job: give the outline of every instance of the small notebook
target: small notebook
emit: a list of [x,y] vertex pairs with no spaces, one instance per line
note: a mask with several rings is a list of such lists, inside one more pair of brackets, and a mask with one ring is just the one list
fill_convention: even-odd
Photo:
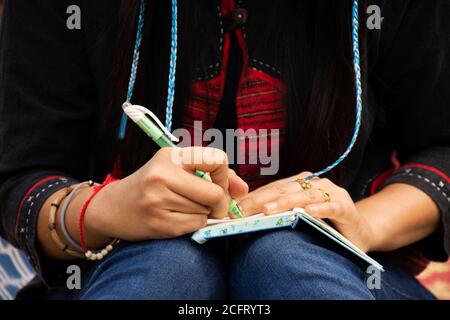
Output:
[[384,271],[383,266],[363,252],[355,245],[323,220],[312,217],[302,209],[298,208],[291,211],[282,213],[276,215],[268,216],[261,214],[242,219],[230,219],[216,220],[212,219],[208,220],[208,226],[199,230],[192,235],[192,239],[198,243],[202,244],[211,239],[244,234],[261,231],[282,228],[295,228],[300,221],[304,222],[311,226],[322,233],[354,254],[379,270]]

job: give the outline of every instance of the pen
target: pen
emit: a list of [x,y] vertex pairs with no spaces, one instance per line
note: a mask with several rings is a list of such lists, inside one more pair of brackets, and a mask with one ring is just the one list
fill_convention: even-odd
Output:
[[[176,147],[174,142],[178,142],[178,139],[169,132],[155,115],[149,110],[144,107],[125,102],[122,107],[127,116],[135,123],[161,148],[172,147]],[[235,199],[232,199],[229,206],[228,212],[238,218],[243,218],[243,215]],[[212,182],[210,174],[196,169],[195,175],[207,181]],[[150,118],[146,116],[150,116]]]

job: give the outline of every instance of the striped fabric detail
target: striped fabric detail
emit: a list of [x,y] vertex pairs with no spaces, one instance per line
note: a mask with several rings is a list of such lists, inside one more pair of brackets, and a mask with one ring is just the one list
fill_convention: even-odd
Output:
[[[239,173],[249,185],[252,190],[262,186],[274,180],[277,176],[261,176],[261,170],[262,164],[259,162],[253,165],[250,161],[251,157],[258,159],[260,152],[268,156],[280,149],[284,140],[285,129],[286,125],[286,113],[282,106],[283,94],[282,83],[261,72],[254,69],[247,68],[244,73],[238,93],[237,98],[237,109],[238,127],[245,131],[254,129],[258,133],[256,137],[251,137],[245,140],[241,147],[241,151],[249,157],[244,164],[239,166]],[[262,150],[267,146],[267,151]]]
[[0,300],[13,300],[19,290],[32,280],[35,275],[24,254],[12,246],[7,242],[0,238]]
[[[286,113],[283,107],[284,87],[280,80],[250,66],[248,52],[244,35],[238,28],[235,32],[243,53],[243,69],[237,94],[236,104],[237,122],[238,128],[247,133],[252,133],[247,130],[255,130],[257,134],[245,136],[238,144],[241,154],[245,154],[247,159],[244,164],[239,165],[239,175],[249,184],[251,191],[274,180],[276,176],[261,176],[261,168],[264,164],[258,163],[250,164],[248,160],[253,159],[259,159],[257,153],[261,152],[265,155],[270,155],[275,148],[281,149],[284,139],[286,124]],[[190,98],[187,103],[183,113],[182,127],[190,131],[191,137],[195,136],[194,131],[200,132],[200,128],[194,128],[194,121],[201,121],[201,133],[213,127],[219,110],[223,95],[230,50],[230,34],[226,34],[224,40],[223,58],[222,69],[218,76],[210,80],[194,82],[192,86]],[[234,1],[222,1],[222,15],[235,8]],[[279,134],[267,134],[274,129],[279,130]],[[259,150],[266,147],[267,145],[267,150]]]

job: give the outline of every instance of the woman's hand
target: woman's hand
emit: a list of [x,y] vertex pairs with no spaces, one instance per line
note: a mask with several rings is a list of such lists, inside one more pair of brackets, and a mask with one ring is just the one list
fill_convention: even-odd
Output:
[[[239,205],[246,216],[262,212],[269,215],[291,210],[294,208],[303,208],[311,215],[317,218],[328,219],[338,231],[351,241],[362,250],[365,252],[371,251],[371,245],[375,240],[375,235],[367,219],[358,211],[356,206],[347,191],[327,179],[315,179],[311,180],[311,188],[304,191],[296,179],[307,177],[311,173],[303,173],[302,175],[274,182],[251,193],[240,201]],[[326,202],[328,193],[331,202]]]
[[[104,188],[94,199],[89,208],[85,220],[86,234],[101,235],[108,238],[117,238],[129,241],[170,238],[181,236],[195,231],[205,226],[209,217],[222,218],[226,216],[231,197],[242,197],[248,193],[248,185],[229,169],[226,154],[220,150],[207,148],[166,148],[159,151],[148,163],[135,173],[119,182],[113,183]],[[214,183],[208,182],[194,175],[196,170],[209,172]]]

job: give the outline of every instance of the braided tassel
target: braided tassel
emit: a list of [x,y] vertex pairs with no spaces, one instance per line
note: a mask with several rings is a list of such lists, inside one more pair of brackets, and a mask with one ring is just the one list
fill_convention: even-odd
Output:
[[[344,153],[332,164],[324,169],[309,176],[304,180],[309,180],[322,175],[332,170],[345,160],[351,152],[357,141],[361,126],[363,106],[362,97],[362,82],[360,62],[359,37],[359,4],[358,0],[354,0],[352,8],[352,31],[353,59],[355,74],[356,112],[356,118],[354,130],[350,143]],[[178,9],[177,0],[172,0],[172,14],[170,64],[168,84],[168,90],[165,127],[170,132],[172,131],[173,107],[175,95],[176,72],[177,62],[178,30]],[[145,0],[141,0],[138,27],[135,46],[127,97],[127,102],[131,101],[133,94],[139,60],[139,55],[142,39],[142,31],[144,23],[145,9]],[[124,139],[127,119],[125,113],[122,118],[119,134],[119,139]]]
[[178,11],[177,0],[172,0],[172,13],[171,42],[171,49],[170,64],[168,86],[168,91],[167,102],[165,127],[170,133],[172,130],[173,107],[175,95],[176,74],[177,60],[178,33]]
[[352,30],[353,58],[355,74],[356,100],[356,120],[353,135],[349,144],[347,148],[343,154],[332,164],[324,169],[309,176],[304,179],[306,180],[310,180],[316,177],[318,177],[332,170],[346,159],[352,150],[358,138],[361,126],[363,105],[362,98],[362,80],[360,62],[359,35],[359,5],[358,0],[353,0],[352,17]]
[[[142,35],[145,17],[145,0],[140,0],[140,10],[136,37],[133,55],[133,58],[129,83],[127,93],[127,102],[131,101],[133,97],[134,90],[137,74],[137,70],[139,65],[140,51],[142,40]],[[125,136],[127,121],[128,118],[124,112],[122,115],[119,131],[119,140],[123,140]]]

